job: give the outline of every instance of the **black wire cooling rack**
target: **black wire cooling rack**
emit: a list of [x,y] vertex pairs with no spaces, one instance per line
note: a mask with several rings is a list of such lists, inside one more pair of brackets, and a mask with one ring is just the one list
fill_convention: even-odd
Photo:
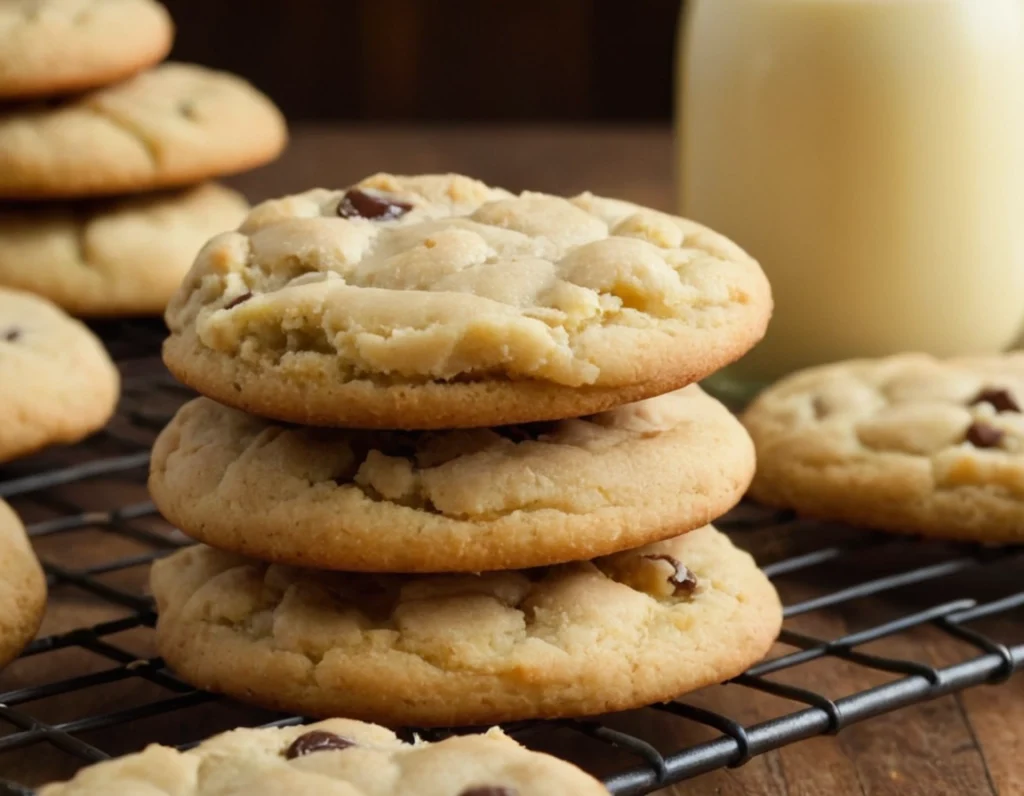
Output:
[[[1005,682],[1024,661],[1023,591],[1018,587],[1018,549],[946,544],[886,536],[803,521],[745,505],[717,524],[756,554],[786,600],[786,625],[773,656],[731,682],[674,702],[591,721],[525,722],[505,729],[532,747],[554,751],[594,769],[614,794],[644,794],[718,768],[739,766],[757,755],[885,713],[974,686]],[[44,771],[52,778],[65,778],[83,764],[141,748],[151,740],[187,746],[212,733],[240,724],[257,726],[301,723],[302,717],[271,715],[192,688],[174,676],[153,653],[151,635],[155,617],[144,587],[149,562],[189,542],[159,519],[144,490],[149,443],[189,392],[174,383],[155,357],[164,332],[157,323],[125,322],[98,327],[125,373],[121,410],[107,430],[81,445],[49,452],[0,468],[0,495],[21,511],[47,572],[51,603],[42,634],[0,678],[0,771],[11,782],[0,785],[0,794],[26,794],[38,782],[16,783]],[[451,731],[429,730],[419,734],[432,739]],[[927,660],[941,646],[941,661]]]

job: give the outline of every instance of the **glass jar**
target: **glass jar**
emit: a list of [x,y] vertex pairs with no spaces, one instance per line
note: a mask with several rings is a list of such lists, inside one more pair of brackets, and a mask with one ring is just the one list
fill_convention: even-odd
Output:
[[1024,321],[1024,2],[1020,0],[690,0],[680,28],[677,122],[680,212],[731,236],[761,262],[773,286],[777,310],[764,343],[710,384],[720,391],[749,393],[793,369],[836,360],[917,350],[945,356],[1000,351],[1014,343]]

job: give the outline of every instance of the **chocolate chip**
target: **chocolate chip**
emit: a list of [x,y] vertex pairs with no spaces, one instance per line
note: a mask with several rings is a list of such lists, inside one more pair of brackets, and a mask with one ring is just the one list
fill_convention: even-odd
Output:
[[290,760],[320,751],[333,750],[342,750],[355,745],[354,742],[330,732],[315,730],[298,737],[284,752],[285,758]]
[[231,309],[247,301],[253,297],[252,292],[247,292],[238,296],[225,305],[224,309]]
[[516,789],[502,786],[478,786],[465,789],[458,796],[518,796],[518,792]]
[[12,327],[3,332],[3,339],[7,342],[15,342],[20,339],[22,332],[20,328]]
[[539,421],[515,425],[494,427],[492,430],[499,435],[514,442],[537,441],[544,437],[553,435],[559,427],[559,421]]
[[674,568],[675,572],[669,577],[669,581],[675,588],[676,595],[690,595],[697,588],[698,582],[695,576],[677,559],[671,555],[663,554],[656,555],[647,555],[643,557],[650,560],[659,560],[667,562]]
[[1004,389],[985,388],[971,401],[970,405],[972,406],[984,403],[988,403],[998,412],[1012,412],[1021,413],[1021,408],[1008,390]]
[[358,189],[349,189],[337,206],[337,214],[343,218],[353,218],[357,217],[376,220],[389,220],[398,218],[413,209],[411,204],[394,199],[382,194],[371,193]]
[[986,424],[975,422],[967,430],[965,438],[967,442],[977,448],[981,448],[985,449],[998,447],[1005,434],[1002,430]]

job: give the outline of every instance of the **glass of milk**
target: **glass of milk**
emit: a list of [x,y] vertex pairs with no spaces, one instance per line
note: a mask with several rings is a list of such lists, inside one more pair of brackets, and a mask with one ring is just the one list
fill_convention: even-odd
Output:
[[772,285],[777,308],[765,342],[711,384],[721,392],[748,394],[792,370],[825,362],[913,350],[949,355],[997,352],[1014,344],[1024,322],[1024,0],[691,0],[681,22],[677,92],[678,187],[681,212],[732,237],[761,261]]

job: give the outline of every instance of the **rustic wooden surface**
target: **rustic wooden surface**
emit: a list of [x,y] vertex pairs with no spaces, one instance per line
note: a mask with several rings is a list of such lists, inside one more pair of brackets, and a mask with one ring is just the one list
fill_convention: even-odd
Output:
[[[1019,678],[1000,688],[983,687],[907,709],[847,728],[837,737],[813,739],[758,757],[742,768],[715,772],[663,791],[679,795],[819,796],[823,794],[863,794],[867,796],[951,796],[1024,793],[1024,695]],[[667,131],[660,129],[558,129],[411,130],[305,128],[297,131],[291,148],[279,163],[232,181],[256,199],[318,185],[339,186],[377,169],[405,172],[452,170],[467,172],[509,187],[571,192],[589,189],[671,209],[671,148]],[[1017,589],[1017,571],[1012,561],[979,578],[960,577],[803,615],[786,626],[824,638],[836,637],[929,605],[962,597],[988,600]],[[84,739],[113,754],[133,750],[150,741],[183,742],[238,724],[265,720],[261,712],[217,702],[85,733]],[[143,469],[59,488],[43,500],[34,495],[13,502],[30,523],[56,515],[61,509],[55,498],[100,511],[146,499]],[[51,723],[153,702],[169,693],[137,679],[26,703],[18,708]],[[45,561],[78,569],[150,549],[131,539],[87,529],[40,539],[36,544]],[[70,649],[19,660],[0,675],[0,692],[108,669],[112,662],[91,653]],[[891,676],[832,659],[779,674],[777,679],[837,697],[891,680]],[[641,735],[664,752],[715,736],[712,731],[649,709],[605,718],[609,725]],[[63,632],[130,613],[66,584],[54,588],[42,634]],[[870,651],[944,666],[974,656],[972,650],[930,626],[870,645]],[[710,689],[687,699],[749,723],[790,712],[800,706],[733,685]],[[70,774],[79,762],[44,743],[0,755],[0,776],[33,784]],[[829,541],[832,531],[799,526],[740,534],[736,537],[766,561]],[[788,601],[800,600],[897,564],[873,558],[805,577],[782,578],[779,588]],[[560,753],[599,772],[633,763],[590,741],[556,731],[531,738],[531,744]],[[0,479],[119,448],[104,443],[79,450],[60,451],[0,469]],[[150,630],[141,627],[109,639],[142,658],[154,655]],[[104,576],[104,582],[140,592],[145,588],[145,566]],[[940,548],[899,543],[909,564],[942,553]],[[1021,641],[1022,624],[1010,618],[987,627],[1010,641]],[[0,720],[0,736],[13,731]],[[158,521],[143,523],[169,533]],[[151,400],[147,412],[161,409]]]

